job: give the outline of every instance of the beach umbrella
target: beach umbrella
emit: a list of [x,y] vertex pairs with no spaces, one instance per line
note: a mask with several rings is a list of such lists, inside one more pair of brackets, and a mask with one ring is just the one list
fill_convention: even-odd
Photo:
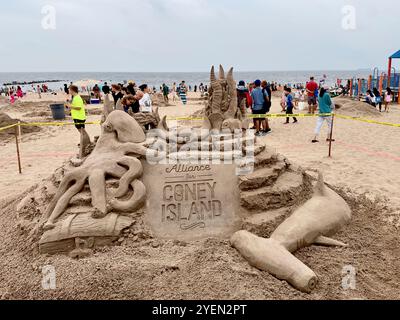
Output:
[[100,81],[92,79],[87,79],[83,80],[80,80],[75,82],[74,85],[76,85],[78,87],[92,87],[97,84],[97,85],[100,84]]

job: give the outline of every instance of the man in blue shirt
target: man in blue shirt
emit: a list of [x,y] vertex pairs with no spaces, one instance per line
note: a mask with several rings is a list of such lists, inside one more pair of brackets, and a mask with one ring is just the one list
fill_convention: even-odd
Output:
[[[267,92],[261,88],[261,81],[257,79],[254,83],[255,87],[252,91],[251,93],[251,97],[253,102],[252,107],[252,111],[253,115],[263,115],[265,114],[264,107],[265,101],[269,101],[269,97]],[[254,118],[254,125],[256,129],[256,136],[265,136],[267,132],[268,131],[266,130],[271,131],[267,129],[267,123],[265,118],[259,117],[261,118]],[[265,127],[265,131],[261,131],[261,126]]]

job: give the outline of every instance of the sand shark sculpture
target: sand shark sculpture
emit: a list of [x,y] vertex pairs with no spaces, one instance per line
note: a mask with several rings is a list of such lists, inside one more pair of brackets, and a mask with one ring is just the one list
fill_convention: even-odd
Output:
[[317,286],[317,277],[313,271],[293,255],[297,250],[314,244],[318,245],[335,246],[347,246],[344,243],[328,238],[350,221],[351,217],[351,211],[347,203],[336,193],[324,184],[322,173],[319,173],[319,178],[315,188],[313,197],[297,210],[274,231],[269,239],[259,237],[247,231],[240,231],[234,234],[231,239],[231,243],[251,265],[261,270],[267,271],[279,279],[285,280],[299,290],[309,293]]

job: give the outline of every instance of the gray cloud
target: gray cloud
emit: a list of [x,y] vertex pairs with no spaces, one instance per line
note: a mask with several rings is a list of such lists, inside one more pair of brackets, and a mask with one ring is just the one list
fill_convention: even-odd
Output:
[[[4,39],[0,53],[0,71],[207,71],[210,65],[220,63],[234,66],[240,70],[295,70],[318,69],[351,69],[385,65],[387,56],[399,49],[395,40],[400,29],[398,0],[380,0],[379,4],[372,0],[288,0],[284,2],[271,0],[113,0],[42,0],[36,1],[19,0],[1,4],[0,25],[3,31]],[[56,8],[57,30],[47,31],[41,28],[41,8],[45,5],[52,5]],[[342,8],[346,5],[353,5],[356,9],[357,29],[349,31],[342,29]]]

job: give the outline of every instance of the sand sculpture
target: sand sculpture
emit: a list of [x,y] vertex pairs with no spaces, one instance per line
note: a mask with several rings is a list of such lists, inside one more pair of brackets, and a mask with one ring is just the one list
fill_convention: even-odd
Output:
[[[102,126],[103,131],[92,154],[84,161],[80,167],[67,174],[61,183],[58,191],[50,205],[47,212],[48,219],[44,226],[45,231],[54,228],[56,219],[60,217],[64,212],[73,196],[80,192],[88,181],[92,196],[92,204],[96,211],[92,216],[94,218],[103,218],[111,210],[115,210],[123,212],[127,211],[134,210],[143,203],[145,195],[145,188],[141,182],[137,179],[141,177],[142,173],[142,164],[136,157],[145,156],[148,151],[143,145],[146,139],[143,131],[134,119],[124,112],[120,111],[114,111],[108,115],[106,122],[105,121]],[[119,179],[119,186],[114,195],[112,200],[107,205],[106,196],[106,177],[113,177]],[[127,195],[130,185],[134,191],[132,197],[125,201],[117,200]]]
[[203,127],[213,130],[230,129],[232,130],[246,128],[242,122],[245,120],[245,116],[238,107],[236,87],[236,83],[233,77],[233,68],[230,69],[225,78],[225,72],[222,66],[220,66],[219,75],[219,80],[216,76],[214,67],[213,65],[210,75],[210,85],[208,95],[208,103],[205,112],[206,119]]
[[314,191],[313,197],[297,210],[276,229],[268,239],[258,237],[253,234],[246,231],[240,231],[234,234],[231,239],[231,243],[249,262],[253,266],[269,272],[278,278],[287,281],[300,290],[308,293],[315,289],[317,282],[317,278],[313,271],[296,258],[292,253],[304,247],[314,244],[332,246],[346,246],[345,244],[335,240],[325,237],[333,234],[350,221],[351,215],[350,209],[344,200],[332,190],[325,186],[321,173],[319,173],[319,179]]
[[[39,246],[42,253],[67,253],[76,258],[83,257],[99,246],[120,244],[125,230],[131,228],[132,224],[146,225],[151,229],[147,217],[154,214],[146,209],[157,207],[146,204],[149,198],[156,202],[157,197],[148,195],[147,183],[160,184],[156,174],[146,176],[146,168],[166,160],[175,160],[173,168],[183,176],[178,179],[194,178],[189,168],[191,161],[223,159],[229,158],[237,161],[239,167],[251,168],[250,172],[242,169],[239,176],[231,177],[229,184],[237,184],[237,195],[238,203],[229,219],[236,219],[219,236],[230,240],[233,247],[253,266],[286,281],[299,290],[310,293],[317,286],[317,275],[293,255],[299,249],[311,245],[344,246],[341,242],[329,238],[351,219],[350,208],[342,198],[324,184],[321,173],[318,182],[313,186],[313,179],[305,170],[293,164],[246,131],[241,112],[238,107],[232,68],[226,76],[221,66],[219,79],[215,78],[214,67],[211,71],[210,97],[205,112],[207,118],[203,128],[182,127],[169,129],[165,117],[159,124],[159,129],[151,132],[146,137],[144,129],[133,117],[122,111],[112,111],[112,101],[106,97],[102,131],[94,149],[86,158],[67,166],[34,192],[21,201],[17,211],[20,217],[31,217],[32,207],[40,211],[42,231],[39,235]],[[182,238],[176,232],[186,232],[184,239],[190,241],[207,234],[206,229],[209,225],[218,231],[218,225],[211,225],[214,220],[188,220],[168,230],[168,237]],[[215,180],[216,186],[226,184],[227,179],[209,178]],[[219,201],[219,193],[215,191],[215,198],[202,200]],[[222,171],[225,163],[212,169]],[[169,222],[176,220],[170,212]],[[151,237],[158,237],[154,229]],[[170,169],[168,178],[174,175]],[[46,200],[52,198],[50,206]],[[46,190],[45,197],[40,190]],[[161,193],[158,201],[163,201]],[[203,130],[208,127],[214,130]],[[149,164],[151,159],[155,164]]]

